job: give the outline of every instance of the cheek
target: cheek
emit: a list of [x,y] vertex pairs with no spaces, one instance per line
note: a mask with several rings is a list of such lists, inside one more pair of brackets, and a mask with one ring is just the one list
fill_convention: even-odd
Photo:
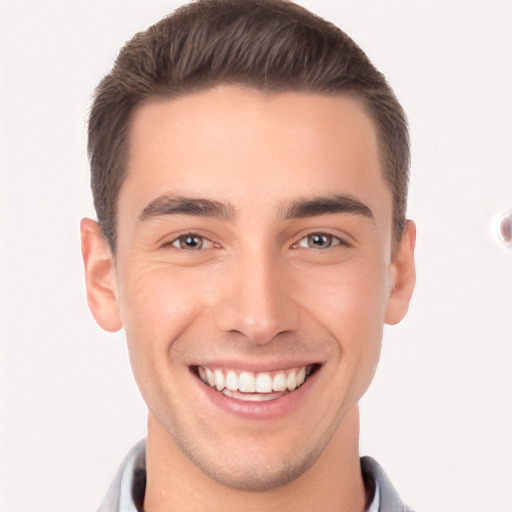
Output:
[[321,318],[325,325],[336,331],[341,330],[346,333],[353,333],[377,330],[382,331],[388,295],[385,267],[375,262],[361,261],[327,270],[320,269],[304,273],[300,280],[298,295],[302,298],[302,302],[314,317]]
[[189,325],[197,316],[199,311],[205,309],[204,298],[204,280],[199,276],[195,276],[190,272],[177,272],[165,267],[155,268],[147,267],[133,270],[129,272],[129,277],[119,291],[120,313],[126,333],[129,346],[143,345],[145,350],[168,351],[173,342]]
[[322,277],[319,273],[308,282],[315,283],[314,287],[303,283],[302,290],[303,299],[302,304],[308,304],[307,315],[322,329],[327,330],[329,336],[335,340],[339,356],[339,362],[343,379],[351,375],[351,384],[360,390],[368,386],[374,374],[380,355],[384,319],[388,297],[385,268],[376,263],[372,264],[364,264],[341,267],[336,271]]
[[183,343],[181,339],[182,334],[188,331],[205,308],[200,291],[200,280],[192,278],[191,273],[171,272],[169,268],[140,267],[129,270],[128,277],[119,289],[119,304],[125,332],[130,362],[135,380],[144,399],[150,408],[163,418],[168,402],[174,403],[181,399],[174,391],[176,387],[174,379],[182,377],[188,369],[183,364]]

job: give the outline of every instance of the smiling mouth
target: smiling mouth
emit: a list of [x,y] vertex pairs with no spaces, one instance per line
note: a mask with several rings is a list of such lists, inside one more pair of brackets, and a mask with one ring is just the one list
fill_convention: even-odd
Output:
[[242,371],[232,369],[214,368],[203,366],[192,366],[192,371],[204,384],[229,397],[245,401],[266,401],[276,399],[299,388],[321,367],[317,363],[285,370],[256,372]]

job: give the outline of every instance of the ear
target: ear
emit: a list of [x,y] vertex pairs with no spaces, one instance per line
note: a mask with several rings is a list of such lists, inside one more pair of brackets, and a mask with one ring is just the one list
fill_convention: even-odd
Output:
[[414,260],[414,253],[416,238],[416,224],[412,221],[408,220],[403,234],[390,265],[390,283],[391,289],[385,316],[385,323],[392,325],[396,324],[402,320],[407,312],[414,288],[416,279],[415,265]]
[[80,224],[81,240],[81,249],[84,265],[87,301],[90,310],[97,324],[108,332],[115,332],[123,328],[117,305],[114,259],[109,246],[102,234],[97,222],[88,218],[83,218]]

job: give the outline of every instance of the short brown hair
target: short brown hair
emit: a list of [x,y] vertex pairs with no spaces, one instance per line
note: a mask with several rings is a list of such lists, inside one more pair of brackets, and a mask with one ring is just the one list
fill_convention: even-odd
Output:
[[114,252],[116,244],[116,207],[119,191],[125,177],[128,153],[127,134],[132,112],[137,105],[151,97],[174,97],[209,88],[220,83],[241,84],[265,91],[301,91],[324,94],[350,94],[360,100],[377,127],[384,176],[393,195],[393,234],[395,240],[400,240],[405,224],[410,152],[407,121],[403,110],[383,75],[376,69],[362,50],[339,28],[288,0],[200,0],[183,6],[148,29],[135,35],[122,49],[110,73],[104,77],[96,90],[89,121],[88,146],[91,169],[91,183],[95,207],[103,234]]

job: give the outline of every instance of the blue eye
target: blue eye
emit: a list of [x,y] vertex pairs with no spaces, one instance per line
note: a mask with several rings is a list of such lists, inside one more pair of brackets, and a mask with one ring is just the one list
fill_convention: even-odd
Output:
[[323,249],[328,249],[342,244],[343,242],[338,238],[330,234],[326,233],[311,233],[303,238],[297,242],[296,247],[304,248]]

